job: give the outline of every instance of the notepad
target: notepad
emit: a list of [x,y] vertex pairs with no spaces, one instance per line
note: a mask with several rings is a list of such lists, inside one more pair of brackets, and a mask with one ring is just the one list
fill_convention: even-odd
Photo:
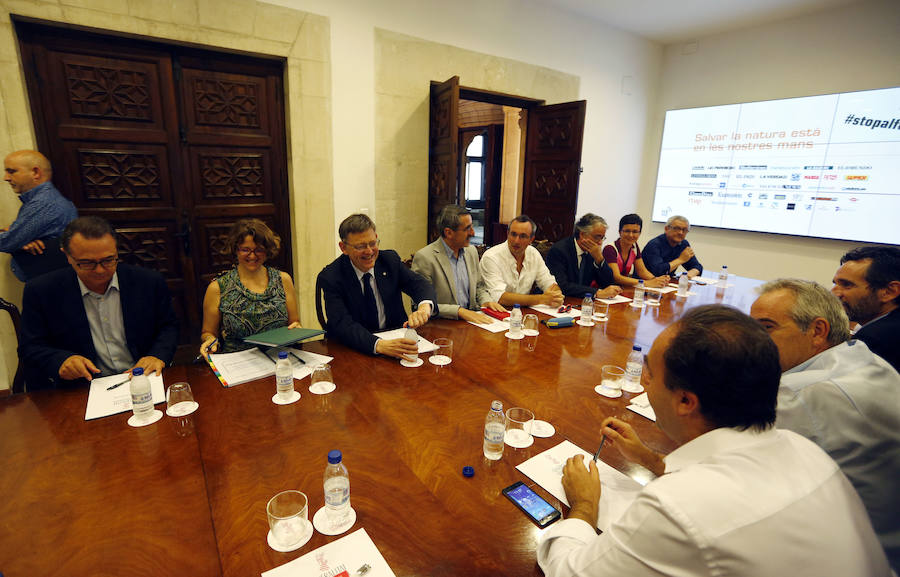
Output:
[[230,353],[215,353],[209,354],[208,362],[223,386],[230,387],[254,380],[271,376],[275,374],[275,362],[257,348]]
[[248,343],[267,346],[284,346],[292,344],[317,336],[324,334],[324,330],[304,328],[292,328],[282,327],[275,329],[267,330],[244,338],[243,340]]

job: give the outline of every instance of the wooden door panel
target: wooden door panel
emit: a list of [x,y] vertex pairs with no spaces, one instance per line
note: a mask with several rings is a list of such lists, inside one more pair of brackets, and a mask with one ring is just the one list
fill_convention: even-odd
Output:
[[195,192],[194,203],[198,207],[207,205],[261,203],[271,204],[273,200],[273,172],[271,154],[266,149],[246,149],[192,146],[189,150],[188,173],[193,182],[191,188]]
[[270,146],[272,141],[269,113],[273,99],[268,86],[267,77],[183,68],[182,98],[184,103],[184,127],[186,139],[192,143],[218,143],[226,136],[231,143],[242,145]]
[[454,76],[443,83],[431,85],[430,103],[429,156],[428,223],[428,242],[434,241],[440,235],[435,226],[436,217],[445,205],[457,202],[458,122],[459,90],[459,76]]
[[167,210],[171,216],[174,205],[174,196],[171,184],[171,168],[169,164],[167,147],[163,144],[153,144],[143,145],[108,142],[63,141],[62,146],[64,160],[67,168],[66,173],[72,177],[66,189],[72,191],[71,199],[81,209],[120,209],[126,206]]
[[578,187],[580,171],[583,129],[586,106],[585,101],[567,103],[538,107],[530,110],[526,141],[525,173],[523,197],[523,212],[532,217],[538,225],[537,238],[555,241],[572,234],[576,218]]

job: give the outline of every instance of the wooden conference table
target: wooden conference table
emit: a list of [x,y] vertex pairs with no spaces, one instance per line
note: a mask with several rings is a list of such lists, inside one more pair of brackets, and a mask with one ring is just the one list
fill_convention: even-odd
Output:
[[[732,277],[733,288],[691,287],[697,294],[681,300],[667,293],[660,306],[635,309],[624,303],[610,307],[610,321],[588,328],[542,329],[534,349],[462,322],[435,320],[419,330],[425,338],[449,337],[454,341],[453,363],[440,369],[427,362],[415,370],[401,367],[396,360],[361,355],[329,340],[305,344],[304,349],[331,355],[337,391],[321,397],[308,392],[309,378],[295,383],[303,398],[289,406],[273,405],[274,378],[224,389],[205,365],[171,367],[164,374],[165,383],[189,380],[200,407],[194,415],[195,433],[180,438],[170,418],[137,430],[126,425],[128,413],[85,422],[86,389],[21,394],[0,400],[0,570],[6,577],[107,575],[254,576],[338,539],[315,533],[309,543],[293,553],[277,553],[266,545],[268,499],[283,489],[300,489],[310,498],[310,517],[323,503],[322,477],[329,449],[342,449],[351,480],[351,502],[359,517],[351,531],[364,527],[397,576],[542,575],[535,561],[536,540],[542,532],[501,494],[501,489],[521,479],[534,486],[514,466],[566,439],[593,453],[599,440],[598,423],[611,414],[632,423],[647,444],[664,452],[674,447],[652,422],[626,409],[631,393],[612,400],[594,393],[601,364],[623,365],[633,343],[649,346],[660,331],[692,306],[720,301],[748,312],[758,281]],[[494,398],[508,407],[524,406],[556,427],[556,434],[525,449],[506,448],[502,460],[490,463],[482,455],[483,420]],[[624,461],[613,448],[600,454],[607,463],[643,482],[653,477],[647,470]],[[563,511],[561,503],[537,486],[536,490]],[[476,470],[472,479],[460,474],[467,464]]]

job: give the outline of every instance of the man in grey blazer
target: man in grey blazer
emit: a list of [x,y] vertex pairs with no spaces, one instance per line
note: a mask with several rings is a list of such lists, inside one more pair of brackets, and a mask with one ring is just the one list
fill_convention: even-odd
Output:
[[481,307],[488,307],[500,311],[507,310],[498,303],[486,301],[489,297],[485,287],[480,281],[479,263],[477,250],[468,243],[474,234],[471,215],[466,208],[455,205],[446,205],[437,217],[437,228],[441,233],[441,238],[422,248],[413,257],[412,270],[428,279],[435,288],[440,318],[459,319],[479,323],[491,322],[490,318],[480,312]]

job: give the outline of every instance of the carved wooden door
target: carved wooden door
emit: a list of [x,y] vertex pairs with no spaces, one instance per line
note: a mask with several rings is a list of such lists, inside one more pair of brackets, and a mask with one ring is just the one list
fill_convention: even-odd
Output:
[[442,83],[433,83],[431,87],[430,106],[428,216],[428,243],[436,240],[440,234],[435,225],[436,217],[445,205],[458,203],[457,173],[458,143],[459,76],[455,76]]
[[274,266],[291,272],[289,202],[284,161],[284,130],[281,63],[21,23],[17,24],[39,147],[52,161],[54,185],[74,202],[81,215],[96,215],[110,220],[119,235],[119,251],[122,261],[158,270],[167,280],[182,327],[182,344],[198,339],[203,293],[213,275],[233,264],[223,239],[234,220],[247,216],[263,218],[282,238],[282,252]]
[[536,107],[529,110],[526,144],[522,212],[529,215],[538,225],[536,238],[556,241],[573,233],[576,217],[577,201],[586,100],[567,103]]

